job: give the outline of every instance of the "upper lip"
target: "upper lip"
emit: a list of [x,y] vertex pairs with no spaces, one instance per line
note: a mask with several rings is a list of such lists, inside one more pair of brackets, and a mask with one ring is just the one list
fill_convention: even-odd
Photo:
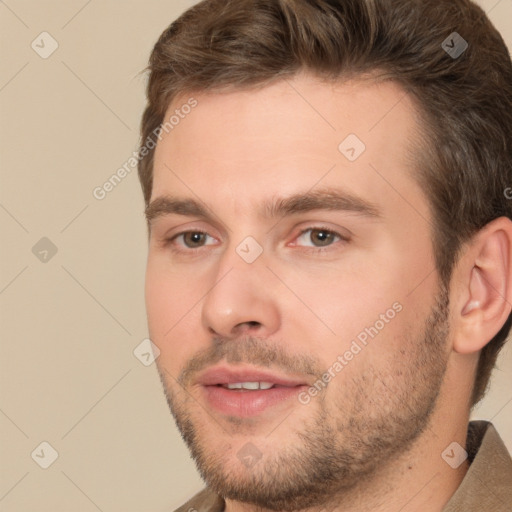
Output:
[[227,367],[217,366],[208,369],[201,373],[197,380],[199,384],[204,386],[221,385],[249,382],[267,382],[280,386],[293,387],[307,384],[303,379],[280,375],[274,372],[257,369],[253,369],[246,367]]

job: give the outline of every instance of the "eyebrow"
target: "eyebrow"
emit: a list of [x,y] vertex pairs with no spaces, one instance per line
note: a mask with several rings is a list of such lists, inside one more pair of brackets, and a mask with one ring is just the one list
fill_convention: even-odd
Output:
[[[296,214],[304,213],[316,210],[326,210],[343,211],[370,218],[378,219],[382,217],[382,213],[376,205],[362,198],[342,190],[329,188],[321,190],[295,194],[287,197],[267,200],[261,205],[258,213],[261,218],[276,219]],[[156,219],[163,216],[172,214],[199,217],[208,220],[212,220],[214,216],[210,208],[203,203],[192,198],[186,198],[164,195],[156,198],[148,205],[145,211],[146,219],[149,225]]]

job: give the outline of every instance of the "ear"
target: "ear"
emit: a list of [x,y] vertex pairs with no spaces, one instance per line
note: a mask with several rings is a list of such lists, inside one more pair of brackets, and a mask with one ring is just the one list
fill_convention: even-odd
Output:
[[512,221],[504,216],[490,222],[472,238],[456,267],[456,283],[452,298],[454,307],[452,311],[455,316],[452,323],[454,330],[453,349],[460,354],[471,354],[479,351],[499,332],[512,310]]

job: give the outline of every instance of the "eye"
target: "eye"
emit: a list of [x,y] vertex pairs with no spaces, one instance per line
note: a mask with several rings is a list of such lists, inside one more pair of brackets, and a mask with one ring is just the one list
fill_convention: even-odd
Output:
[[[326,248],[340,241],[348,241],[348,238],[330,229],[319,227],[313,227],[302,230],[291,245],[308,247],[321,249]],[[203,231],[196,230],[182,232],[177,234],[165,241],[165,245],[169,245],[176,252],[192,252],[197,249],[210,245],[215,245],[216,239]]]
[[[320,248],[332,245],[334,242],[342,240],[347,240],[347,238],[334,231],[320,227],[316,227],[303,230],[296,239],[301,245],[305,245],[307,247],[316,247]],[[296,241],[293,245],[297,245]]]
[[169,244],[177,242],[181,246],[190,249],[194,249],[202,247],[206,245],[212,245],[212,243],[207,243],[209,238],[213,242],[216,240],[205,232],[201,231],[187,231],[178,234],[174,236],[170,239],[168,241]]

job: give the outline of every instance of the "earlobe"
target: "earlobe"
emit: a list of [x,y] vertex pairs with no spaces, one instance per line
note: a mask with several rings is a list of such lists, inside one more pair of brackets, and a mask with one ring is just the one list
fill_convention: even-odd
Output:
[[512,220],[505,218],[499,218],[487,225],[475,238],[465,256],[465,268],[471,267],[463,282],[464,300],[458,316],[458,334],[454,340],[454,350],[459,353],[466,354],[477,352],[483,348],[499,331],[509,316],[512,309]]

